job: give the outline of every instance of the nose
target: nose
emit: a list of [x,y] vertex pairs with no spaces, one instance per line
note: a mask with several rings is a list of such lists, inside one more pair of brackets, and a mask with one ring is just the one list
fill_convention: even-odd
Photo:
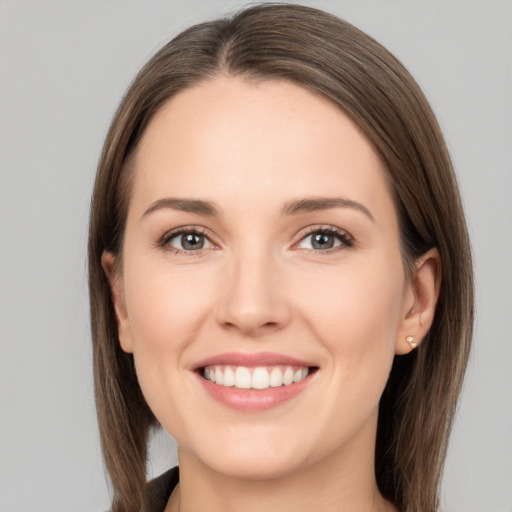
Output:
[[256,338],[284,328],[290,322],[291,312],[290,307],[279,266],[271,254],[260,251],[249,254],[247,250],[244,255],[234,256],[223,280],[223,288],[222,299],[218,305],[217,312],[217,321],[225,329],[236,331],[243,335]]

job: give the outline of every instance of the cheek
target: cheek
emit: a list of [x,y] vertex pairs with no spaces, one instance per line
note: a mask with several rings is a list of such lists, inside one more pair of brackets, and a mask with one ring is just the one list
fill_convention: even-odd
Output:
[[325,346],[330,357],[330,365],[341,380],[355,389],[357,382],[360,390],[374,389],[374,394],[380,394],[386,382],[393,359],[402,306],[404,275],[401,264],[387,264],[383,260],[369,264],[341,265],[336,271],[317,276],[313,293],[296,293],[303,298],[299,309],[303,312],[305,321],[315,333],[316,338]]
[[144,261],[144,257],[125,262],[125,286],[126,302],[133,342],[133,352],[138,379],[144,395],[151,409],[157,414],[170,409],[170,417],[176,417],[175,411],[186,408],[187,404],[181,402],[183,394],[175,392],[190,384],[183,377],[183,355],[187,347],[197,339],[201,328],[205,321],[214,292],[213,276],[209,276],[202,272],[193,272],[175,269],[171,272],[165,263]]
[[213,292],[213,276],[209,276],[202,272],[193,272],[173,269],[172,273],[165,263],[150,263],[146,265],[140,261],[132,266],[132,273],[127,268],[125,286],[127,301],[127,309],[134,338],[135,350],[142,350],[147,347],[158,356],[157,352],[164,350],[168,353],[170,347],[176,348],[181,343],[186,343],[194,337],[201,319],[210,303]]
[[370,330],[376,333],[368,341],[384,333],[397,326],[402,303],[403,287],[403,270],[397,266],[356,264],[352,265],[342,265],[336,270],[317,275],[314,281],[314,290],[310,286],[295,295],[302,297],[302,311],[312,311],[308,318],[326,333],[331,333],[334,338],[339,336],[360,346],[360,338]]
[[401,266],[387,267],[384,273],[382,265],[347,265],[335,272],[331,272],[323,278],[319,276],[315,283],[315,293],[301,293],[303,300],[299,309],[304,313],[303,319],[318,341],[326,350],[325,374],[328,378],[326,391],[323,395],[324,408],[318,409],[319,421],[326,428],[324,435],[335,443],[341,439],[350,438],[371,418],[376,416],[380,399],[388,378],[394,358],[394,350],[401,309],[404,279]]

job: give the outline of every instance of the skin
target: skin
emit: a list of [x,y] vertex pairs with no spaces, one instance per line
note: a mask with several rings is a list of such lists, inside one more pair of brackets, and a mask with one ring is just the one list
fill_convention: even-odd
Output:
[[[396,509],[379,494],[374,477],[374,451],[378,406],[395,355],[411,351],[405,337],[413,334],[419,343],[430,327],[439,290],[439,256],[434,249],[418,260],[413,277],[407,279],[401,257],[398,220],[382,163],[368,141],[338,108],[304,88],[282,81],[249,82],[231,77],[219,77],[189,89],[170,99],[153,118],[143,137],[137,152],[123,249],[122,272],[114,272],[115,256],[105,252],[102,262],[111,283],[122,349],[134,355],[138,378],[146,400],[162,425],[177,440],[181,480],[165,511],[330,511],[379,511]],[[261,412],[241,412],[217,403],[205,392],[191,369],[196,362],[217,354],[235,351],[243,353],[275,352],[314,362],[319,368],[303,392],[280,406]],[[309,197],[344,198],[362,205],[370,213],[347,205],[283,216],[282,209],[287,202]],[[206,200],[217,204],[218,216],[159,207],[145,214],[155,202],[168,197]],[[161,244],[165,234],[181,226],[197,227],[206,235],[204,248],[191,254],[180,251],[180,236]],[[331,250],[313,248],[309,229],[335,227],[351,239],[350,246],[338,240]]]

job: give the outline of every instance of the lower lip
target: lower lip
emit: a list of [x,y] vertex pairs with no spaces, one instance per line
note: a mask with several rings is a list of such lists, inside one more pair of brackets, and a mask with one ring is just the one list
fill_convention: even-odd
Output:
[[204,378],[197,372],[197,377],[204,388],[210,396],[220,403],[226,406],[240,411],[251,412],[263,411],[271,409],[280,405],[292,399],[301,393],[310,383],[313,374],[310,373],[307,377],[300,381],[286,386],[272,387],[263,390],[251,389],[239,389],[235,387],[229,387],[215,384]]

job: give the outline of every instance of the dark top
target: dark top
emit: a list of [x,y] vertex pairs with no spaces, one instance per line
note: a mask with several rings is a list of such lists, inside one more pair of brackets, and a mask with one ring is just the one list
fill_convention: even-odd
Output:
[[149,494],[151,506],[151,512],[163,512],[166,506],[170,496],[179,481],[179,467],[174,467],[153,480],[149,484]]

